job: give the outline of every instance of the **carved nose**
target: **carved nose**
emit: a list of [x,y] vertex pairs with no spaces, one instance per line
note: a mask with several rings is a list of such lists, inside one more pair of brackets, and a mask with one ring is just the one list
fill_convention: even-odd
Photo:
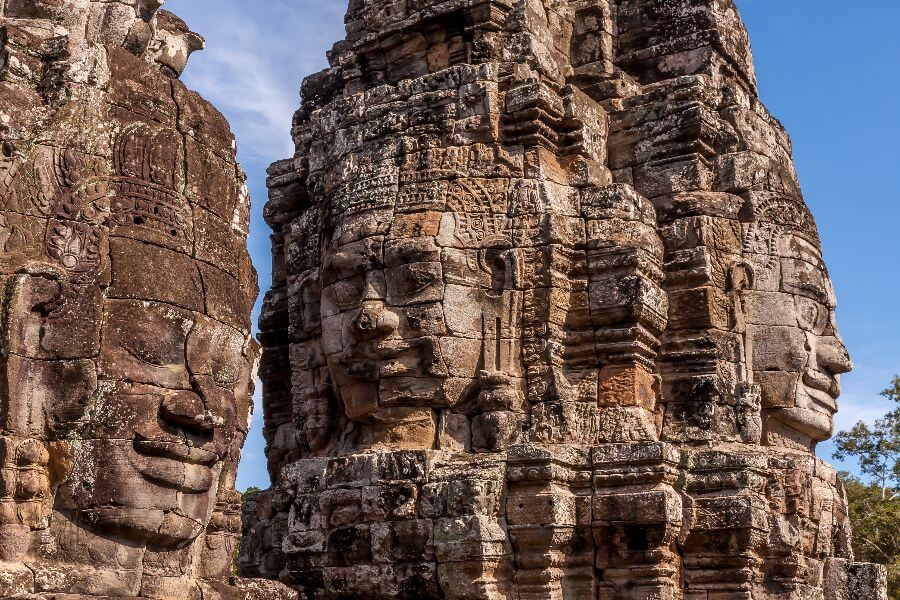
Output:
[[351,328],[354,333],[361,336],[385,335],[391,333],[396,330],[399,325],[398,318],[392,312],[385,310],[381,304],[367,304],[362,307],[351,322]]
[[839,337],[835,336],[828,336],[819,340],[816,357],[819,367],[826,370],[833,375],[838,375],[852,371],[853,365],[847,349]]
[[198,430],[209,431],[224,425],[224,419],[208,410],[201,398],[191,392],[183,392],[167,397],[163,402],[161,408],[162,417],[167,421]]
[[361,333],[370,333],[377,330],[378,317],[378,313],[374,310],[370,308],[362,308],[353,320],[351,324],[354,330]]

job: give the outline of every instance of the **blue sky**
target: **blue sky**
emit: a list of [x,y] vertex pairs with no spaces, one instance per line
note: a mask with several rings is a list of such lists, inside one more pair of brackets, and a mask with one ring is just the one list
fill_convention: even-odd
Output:
[[[861,419],[871,422],[890,408],[878,394],[900,370],[900,251],[900,152],[896,149],[900,131],[900,39],[895,30],[900,18],[900,4],[895,0],[865,0],[850,11],[845,0],[737,0],[751,34],[763,101],[793,136],[797,166],[804,192],[821,228],[824,248],[840,302],[838,322],[855,362],[855,371],[845,377],[837,426],[842,429]],[[325,52],[343,36],[344,0],[169,0],[165,5],[207,38],[207,49],[192,58],[183,80],[215,104],[229,119],[238,139],[240,159],[248,175],[254,206],[250,246],[264,291],[269,285],[269,230],[260,216],[265,197],[265,169],[269,163],[292,154],[289,132],[292,113],[298,107],[301,78],[326,66]],[[238,487],[269,487],[261,433],[262,415],[259,403],[239,472]],[[819,454],[829,459],[834,445],[821,444]]]

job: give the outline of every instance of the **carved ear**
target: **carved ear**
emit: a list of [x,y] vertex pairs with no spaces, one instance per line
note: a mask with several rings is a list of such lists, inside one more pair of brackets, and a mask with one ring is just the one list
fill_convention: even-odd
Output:
[[749,263],[741,261],[733,264],[729,269],[726,284],[728,294],[730,299],[730,325],[732,329],[738,332],[745,332],[745,309],[744,300],[742,297],[743,292],[753,289],[755,284],[755,273],[753,267]]
[[729,269],[727,281],[727,292],[740,292],[753,289],[755,282],[755,272],[752,266],[746,262],[736,262]]
[[220,486],[217,494],[215,507],[201,543],[201,557],[199,567],[199,577],[214,579],[218,578],[225,579],[232,574],[234,555],[237,546],[240,542],[241,513],[242,495],[234,489],[233,478],[220,479]]
[[[2,314],[0,318],[0,386],[2,390],[0,418],[5,429],[25,437],[37,436],[42,437],[59,425],[65,426],[80,417],[96,387],[96,375],[94,363],[90,360],[62,360],[56,349],[58,344],[47,344],[48,336],[48,321],[53,313],[66,304],[68,284],[64,275],[45,265],[28,273],[20,273],[8,279],[4,288]],[[67,327],[65,321],[60,327],[66,334],[77,335],[81,331]]]
[[3,357],[13,353],[24,357],[39,358],[53,358],[45,355],[40,343],[45,317],[63,303],[67,280],[65,273],[46,265],[41,265],[33,268],[27,267],[7,281],[3,295],[2,315],[0,315],[0,347]]
[[16,506],[16,523],[5,522],[3,535],[22,539],[22,548],[4,548],[4,560],[18,560],[27,546],[24,537],[29,528],[38,526],[46,516],[50,498],[50,481],[47,469],[49,455],[43,440],[46,436],[47,390],[50,385],[66,386],[68,382],[57,361],[35,360],[42,357],[39,342],[43,317],[59,301],[64,287],[54,274],[19,273],[5,280],[0,298],[0,426],[3,430],[2,444],[7,455],[2,473],[6,488]]

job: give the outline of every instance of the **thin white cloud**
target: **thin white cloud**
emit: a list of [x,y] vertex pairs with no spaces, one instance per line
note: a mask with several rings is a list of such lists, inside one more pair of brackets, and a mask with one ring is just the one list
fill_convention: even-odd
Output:
[[170,0],[165,7],[185,19],[192,28],[207,38],[207,48],[192,58],[184,77],[185,83],[202,94],[227,116],[238,139],[242,160],[262,167],[274,160],[290,156],[293,150],[289,134],[292,115],[299,105],[299,89],[302,78],[326,66],[325,51],[342,36],[343,7],[304,0],[298,2],[270,1],[265,3],[230,0],[197,3],[186,0]]

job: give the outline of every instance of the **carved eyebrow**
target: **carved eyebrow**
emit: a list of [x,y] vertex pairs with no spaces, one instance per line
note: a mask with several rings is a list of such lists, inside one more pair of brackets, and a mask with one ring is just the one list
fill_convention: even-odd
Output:
[[138,344],[126,343],[124,348],[128,354],[143,363],[153,367],[160,367],[164,366],[159,353],[149,350],[146,346],[142,345],[138,348],[132,347]]
[[386,248],[385,253],[385,263],[389,266],[394,266],[400,261],[406,261],[411,258],[414,258],[422,252],[417,248],[403,244],[398,244]]
[[823,278],[817,278],[813,281],[801,281],[797,279],[789,280],[786,283],[792,288],[797,291],[806,293],[814,299],[827,306],[829,305],[829,296],[827,287]]
[[385,247],[385,262],[386,266],[398,266],[400,262],[412,262],[408,259],[413,259],[413,262],[432,262],[439,261],[440,249],[435,245],[431,239],[425,239],[392,244]]
[[171,347],[154,346],[143,342],[139,339],[132,339],[124,342],[123,347],[127,353],[143,363],[155,367],[163,367],[172,364],[177,364],[183,362],[185,355],[183,349],[184,345],[174,345]]
[[792,238],[791,242],[795,252],[794,259],[807,263],[814,266],[819,270],[825,270],[824,259],[820,250],[808,241],[801,238]]
[[405,275],[400,282],[400,286],[418,291],[434,285],[441,277],[440,273],[435,265],[427,263],[411,263],[405,271]]
[[371,260],[371,256],[361,253],[354,253],[339,252],[332,255],[325,261],[325,272],[347,274],[358,270],[362,270]]

